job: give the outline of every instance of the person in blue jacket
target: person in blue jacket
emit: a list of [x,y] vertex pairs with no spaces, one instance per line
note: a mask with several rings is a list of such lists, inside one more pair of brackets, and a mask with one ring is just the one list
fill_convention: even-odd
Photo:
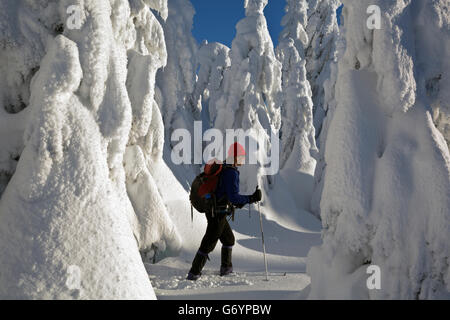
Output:
[[234,235],[230,226],[227,220],[227,216],[232,213],[232,206],[242,208],[245,204],[254,203],[260,201],[262,197],[261,191],[258,189],[251,195],[241,195],[239,192],[239,174],[238,167],[242,165],[245,161],[245,151],[241,144],[235,142],[230,148],[228,152],[228,159],[232,159],[233,164],[225,164],[215,193],[217,201],[217,208],[216,212],[206,212],[207,223],[208,221],[206,232],[202,240],[200,247],[195,256],[190,270],[187,277],[188,280],[196,280],[201,276],[201,272],[208,258],[208,254],[213,251],[218,241],[222,242],[220,276],[229,275],[233,271],[232,260],[232,248],[235,243]]

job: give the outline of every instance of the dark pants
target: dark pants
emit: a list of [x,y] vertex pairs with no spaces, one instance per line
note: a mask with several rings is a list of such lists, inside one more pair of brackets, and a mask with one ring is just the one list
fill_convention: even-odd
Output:
[[232,267],[231,257],[232,247],[235,243],[234,235],[228,222],[226,214],[216,213],[215,217],[212,217],[211,213],[206,213],[207,221],[208,222],[206,231],[201,243],[200,247],[194,259],[189,273],[195,275],[200,275],[208,257],[208,254],[213,251],[219,239],[223,245],[222,249],[221,260],[221,267],[228,268]]
[[231,228],[227,220],[227,216],[224,214],[216,213],[215,217],[212,217],[211,213],[206,213],[207,221],[208,222],[206,232],[202,240],[199,251],[205,254],[208,254],[213,251],[219,239],[224,247],[230,247],[234,246],[235,242],[235,238]]

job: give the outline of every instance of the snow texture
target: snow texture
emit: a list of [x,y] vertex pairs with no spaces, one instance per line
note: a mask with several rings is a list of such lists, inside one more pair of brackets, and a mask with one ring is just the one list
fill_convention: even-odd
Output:
[[[416,38],[417,46],[421,48],[416,53],[421,65],[419,69],[421,73],[420,80],[418,87],[425,99],[426,96],[426,103],[430,105],[432,109],[433,120],[437,128],[443,135],[448,146],[450,146],[450,93],[448,89],[450,86],[450,64],[449,59],[442,58],[436,59],[431,57],[441,57],[450,51],[450,15],[448,14],[449,6],[448,1],[433,1],[423,7],[423,15],[417,15],[414,26],[418,34]],[[422,93],[425,88],[425,94]]]
[[[167,63],[166,50],[162,28],[150,8],[160,12],[162,18],[167,17],[167,2],[162,0],[115,1],[0,1],[0,12],[2,76],[0,88],[1,155],[0,159],[1,187],[6,188],[0,198],[0,298],[61,299],[151,299],[155,296],[139,253],[155,247],[178,250],[180,239],[168,214],[149,167],[162,161],[164,136],[162,119],[154,99],[155,72]],[[79,29],[68,26],[73,14],[67,9],[73,5],[79,12]]]
[[[340,3],[338,0],[313,0],[308,2],[306,31],[308,39],[306,47],[303,39],[301,42],[304,47],[306,63],[307,75],[309,81],[312,89],[314,109],[314,124],[316,131],[316,139],[321,134],[324,120],[328,113],[329,109],[333,107],[334,91],[334,87],[336,80],[336,76],[334,69],[337,62],[337,50],[336,46],[339,38],[339,29],[337,22],[336,11]],[[300,44],[297,40],[296,47],[298,48]],[[302,34],[301,39],[306,37]],[[319,146],[321,141],[318,141]],[[302,17],[301,21],[305,19]]]
[[199,117],[197,107],[193,104],[192,97],[196,80],[195,70],[198,45],[191,33],[195,11],[189,0],[172,0],[168,2],[169,10],[167,20],[161,22],[163,28],[168,54],[167,65],[162,69],[160,69],[157,75],[157,85],[161,93],[161,97],[160,106],[169,143],[172,132],[178,128],[190,128],[192,133],[193,120]]
[[314,159],[318,152],[315,140],[315,130],[313,124],[313,110],[312,93],[311,88],[306,76],[306,72],[304,56],[304,48],[308,42],[308,38],[304,27],[307,21],[307,6],[306,1],[289,1],[286,10],[286,14],[282,22],[285,27],[280,36],[279,43],[277,50],[277,58],[282,64],[282,88],[283,96],[281,138],[281,153],[280,168],[288,167],[313,175],[316,162]]
[[172,141],[172,135],[176,129],[186,129],[194,137],[194,121],[201,121],[201,110],[194,100],[194,92],[197,78],[196,71],[198,45],[191,32],[195,10],[189,0],[170,0],[168,4],[168,16],[166,20],[160,20],[164,33],[168,56],[166,66],[158,71],[156,79],[156,100],[162,114],[165,134],[165,143],[163,157],[166,163],[174,173],[180,183],[188,190],[191,183],[200,170],[200,165],[191,165],[199,154],[190,153],[190,164],[174,165],[171,159],[171,153],[177,142]]
[[[236,24],[236,35],[232,43],[232,47],[230,52],[231,66],[225,70],[223,78],[224,84],[222,96],[216,100],[209,103],[210,115],[215,116],[211,119],[214,128],[220,130],[225,137],[226,129],[241,129],[248,137],[248,143],[239,139],[239,143],[247,145],[256,141],[259,145],[255,156],[260,164],[268,164],[267,153],[271,146],[271,133],[277,135],[281,124],[280,104],[281,100],[281,64],[276,58],[272,41],[267,28],[267,23],[263,13],[268,1],[256,0],[244,1],[246,16]],[[261,174],[261,165],[248,165],[241,169],[241,191],[247,194],[254,191]],[[225,158],[228,147],[235,141],[226,141],[224,148]],[[263,185],[259,183],[263,188],[267,188],[267,180]]]
[[[433,299],[450,297],[450,247],[447,242],[450,231],[450,160],[449,151],[444,139],[433,123],[430,105],[433,101],[427,91],[428,78],[448,63],[445,54],[434,54],[431,60],[429,52],[446,52],[449,43],[448,32],[448,1],[401,1],[379,0],[375,1],[344,1],[344,33],[347,45],[344,57],[339,63],[336,97],[337,105],[328,130],[324,156],[326,165],[320,207],[323,230],[323,245],[312,249],[309,254],[307,271],[311,278],[310,298],[370,299]],[[380,30],[367,29],[367,8],[373,3],[381,8],[382,26]],[[369,290],[366,286],[368,265],[378,265],[381,271],[381,290]],[[423,40],[428,32],[433,32],[438,40]],[[444,71],[439,85],[447,84]]]
[[[217,107],[219,113],[215,121],[215,127],[222,130],[226,128],[240,128],[247,130],[254,126],[254,122],[259,122],[264,129],[271,129],[278,130],[280,126],[279,96],[281,89],[281,63],[276,59],[272,41],[267,28],[267,23],[262,11],[267,4],[267,0],[245,0],[246,17],[236,24],[236,36],[232,43],[231,55],[231,68],[227,74],[224,92],[224,104]],[[261,109],[267,114],[268,119],[261,119],[262,114]],[[237,113],[242,114],[233,117]]]
[[218,107],[219,101],[222,97],[224,88],[224,78],[225,74],[231,65],[230,52],[230,48],[220,43],[208,43],[206,40],[200,47],[198,51],[197,61],[199,70],[194,95],[194,100],[201,110],[202,112],[202,121],[205,128],[210,128],[214,126],[214,121],[216,118],[219,111]]
[[[306,256],[311,246],[320,244],[320,222],[313,216],[306,212],[295,212],[301,217],[295,222],[291,222],[286,228],[274,220],[267,220],[268,216],[278,217],[278,212],[270,212],[270,208],[266,206],[261,207],[269,272],[269,282],[265,281],[264,263],[263,259],[259,218],[257,207],[252,205],[250,215],[247,208],[236,211],[235,220],[229,222],[235,233],[236,244],[233,248],[233,265],[236,273],[225,277],[219,276],[221,248],[220,243],[210,255],[210,258],[202,272],[202,277],[196,282],[185,280],[186,275],[199,244],[199,241],[192,247],[185,247],[179,256],[166,258],[155,264],[145,264],[158,299],[164,300],[169,299],[187,300],[204,299],[208,300],[253,299],[303,299],[307,297],[309,278],[305,273],[306,265]],[[198,233],[202,235],[207,225],[199,225],[197,217],[193,229],[187,228],[193,233]]]
[[308,22],[308,17],[307,13],[308,7],[308,2],[305,0],[288,0],[285,9],[285,14],[282,19],[281,24],[284,28],[279,36],[279,40],[286,40],[290,38],[294,41],[295,48],[296,48],[301,59],[305,59],[305,50],[309,43],[309,37],[306,31],[306,27]]
[[[0,237],[0,299],[70,299],[243,298],[308,298],[417,299],[450,298],[450,229],[449,80],[450,18],[447,0],[394,1],[390,0],[344,0],[344,26],[339,30],[336,21],[337,0],[288,0],[278,48],[274,50],[263,11],[269,0],[244,0],[245,16],[236,26],[236,36],[230,48],[215,42],[198,45],[190,33],[195,12],[189,0],[0,0]],[[251,194],[258,183],[263,191],[261,209],[270,271],[287,271],[293,274],[262,282],[261,233],[256,205],[237,211],[235,225],[234,276],[221,278],[216,275],[220,259],[220,246],[214,251],[201,281],[192,284],[184,279],[206,228],[206,217],[195,212],[191,223],[188,189],[200,165],[174,165],[170,158],[172,148],[171,133],[180,127],[195,135],[194,120],[202,120],[204,130],[214,128],[225,134],[227,129],[242,129],[266,151],[272,147],[271,133],[281,137],[281,170],[278,174],[261,178],[268,155],[258,154],[259,164],[241,167],[241,193]],[[381,290],[368,290],[366,285],[368,265],[381,267]],[[379,5],[382,16],[380,31],[367,29],[368,5]],[[310,209],[322,219],[322,242],[319,221],[309,213]],[[75,17],[80,26],[69,26]]]
[[333,117],[336,106],[336,101],[335,97],[337,76],[337,63],[342,57],[345,50],[345,40],[342,36],[338,28],[336,20],[336,12],[339,2],[334,0],[330,1],[309,1],[307,31],[309,41],[305,53],[307,73],[307,77],[312,87],[314,125],[316,136],[316,143],[319,148],[319,152],[316,156],[316,164],[314,176],[314,185],[309,209],[320,219],[320,203],[324,181],[323,176],[326,165],[325,158],[326,143],[327,139],[329,125]]

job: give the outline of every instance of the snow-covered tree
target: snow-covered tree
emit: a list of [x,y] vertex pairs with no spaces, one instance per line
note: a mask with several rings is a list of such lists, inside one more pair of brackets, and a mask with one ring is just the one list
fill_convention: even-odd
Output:
[[320,201],[324,182],[323,176],[326,165],[324,152],[325,152],[329,125],[333,117],[336,105],[335,92],[335,86],[337,78],[337,62],[343,54],[345,47],[344,39],[341,36],[337,24],[336,9],[341,1],[335,0],[308,0],[308,20],[306,29],[308,36],[308,45],[305,50],[305,54],[307,73],[307,77],[312,88],[313,110],[313,114],[316,139],[316,143],[319,148],[319,152],[315,159],[317,160],[314,177],[314,189],[311,199],[311,211],[318,217],[320,217]]
[[[445,139],[448,146],[450,147],[450,111],[449,102],[450,100],[443,96],[447,94],[440,89],[436,90],[436,86],[442,87],[440,83],[442,79],[439,75],[437,77],[429,79],[428,82],[430,90],[429,92],[433,97],[434,104],[432,105],[433,111],[433,120],[438,130],[441,132]],[[435,99],[436,91],[440,92],[439,93],[440,99]]]
[[[267,4],[267,0],[245,0],[245,7],[246,17],[236,24],[236,36],[232,43],[231,54],[231,66],[225,89],[226,100],[225,115],[218,115],[216,122],[216,127],[223,128],[238,128],[249,129],[258,116],[258,110],[261,109],[267,113],[273,129],[278,130],[280,126],[279,96],[281,89],[281,65],[275,56],[272,40],[268,31],[267,24],[263,11]],[[232,117],[239,108],[243,113],[242,117]],[[233,111],[231,117],[227,110]],[[264,127],[268,129],[267,123]]]
[[[308,18],[306,30],[309,42],[305,50],[306,66],[308,79],[312,88],[314,108],[313,112],[314,116],[314,124],[316,131],[316,139],[321,134],[323,122],[329,110],[329,105],[333,103],[334,93],[335,75],[332,70],[333,66],[337,61],[337,52],[336,45],[339,35],[339,29],[337,23],[336,11],[340,3],[340,0],[308,0]],[[320,140],[318,144],[320,147]]]
[[[336,90],[337,106],[329,127],[325,149],[325,166],[320,206],[323,229],[323,245],[312,249],[309,254],[307,271],[311,278],[311,298],[376,298],[429,299],[450,297],[450,246],[447,238],[450,233],[450,154],[444,139],[433,123],[430,107],[442,94],[430,95],[427,85],[436,72],[443,73],[438,89],[448,93],[448,58],[440,53],[448,51],[450,40],[448,33],[448,2],[444,0],[431,1],[421,0],[412,2],[384,0],[356,1],[344,0],[344,34],[347,44],[344,57],[340,60]],[[380,290],[369,290],[366,285],[369,276],[366,272],[370,264],[380,267]],[[367,9],[371,5],[377,5],[381,10],[381,29],[369,29]]]
[[187,128],[192,129],[193,125],[193,121],[199,119],[199,111],[193,101],[193,95],[196,79],[196,56],[198,48],[197,42],[193,37],[191,32],[195,11],[189,0],[170,0],[168,3],[168,16],[167,20],[161,22],[164,32],[168,54],[167,65],[157,73],[157,86],[161,92],[159,104],[161,109],[166,131],[166,140],[170,145],[170,138],[173,131],[178,128]]
[[161,26],[151,9],[165,17],[167,13],[167,1],[86,0],[82,1],[65,0],[59,1],[0,1],[0,67],[3,75],[0,85],[0,124],[0,172],[10,178],[0,200],[0,298],[55,298],[112,299],[156,298],[139,253],[155,245],[177,249],[180,240],[156,187],[154,167],[160,163],[164,133],[161,116],[154,99],[155,72],[166,63],[166,48]]
[[135,230],[135,236],[145,261],[149,258],[156,259],[155,254],[167,251],[164,255],[176,253],[181,245],[181,239],[161,196],[156,181],[158,173],[152,173],[152,168],[158,165],[162,160],[164,144],[164,126],[159,107],[155,99],[155,78],[158,70],[166,65],[167,57],[163,31],[155,16],[141,4],[140,6],[132,7],[132,14],[136,32],[136,39],[133,48],[128,50],[128,74],[126,84],[132,108],[132,125],[129,135],[129,139],[123,161],[126,173],[126,186],[128,196],[133,206],[137,219]]
[[305,50],[308,46],[309,42],[309,38],[306,29],[308,18],[307,14],[308,4],[306,0],[288,0],[285,10],[285,14],[282,20],[281,24],[284,28],[281,33],[279,37],[279,41],[285,40],[292,39],[299,55],[302,60],[305,58]]
[[194,8],[189,0],[169,0],[168,5],[168,19],[159,19],[164,31],[168,55],[167,65],[158,71],[156,79],[156,100],[160,108],[164,123],[165,139],[163,157],[166,163],[186,190],[190,189],[190,184],[201,167],[191,165],[198,156],[198,150],[193,149],[197,154],[192,153],[189,164],[174,165],[171,159],[173,148],[177,143],[171,140],[174,131],[178,129],[187,129],[194,137],[194,121],[199,121],[201,117],[200,110],[194,99],[194,92],[196,81],[196,70],[198,45],[191,32],[195,12]]
[[[246,0],[244,4],[246,17],[236,24],[236,36],[232,43],[230,55],[231,59],[231,67],[225,73],[224,95],[216,102],[217,115],[214,122],[214,127],[225,132],[226,129],[241,129],[245,130],[254,129],[260,136],[252,138],[262,146],[270,149],[270,136],[271,132],[277,133],[281,124],[280,108],[281,76],[281,64],[276,58],[272,41],[267,28],[267,23],[263,12],[268,0]],[[256,184],[255,177],[258,169],[254,166],[243,168],[242,180],[243,190],[253,191]],[[258,156],[262,156],[263,152],[260,152]]]
[[[430,57],[436,56],[440,57],[442,53],[450,51],[450,43],[447,41],[442,41],[433,32],[439,27],[439,35],[442,35],[443,39],[448,39],[450,36],[450,19],[444,8],[448,8],[448,1],[447,7],[443,6],[444,10],[437,10],[430,13],[430,17],[434,23],[432,28],[428,25],[427,16],[417,16],[417,23],[424,32],[424,35],[418,40],[424,56],[421,62],[427,67],[423,69],[426,73],[421,80],[425,83],[420,84],[419,88],[425,88],[426,96],[427,100],[433,111],[433,119],[438,129],[444,137],[450,148],[450,91],[446,88],[450,88],[450,78],[447,73],[450,69],[450,63],[449,59],[434,59]],[[430,49],[427,53],[426,49]]]
[[215,120],[217,116],[217,101],[222,97],[224,88],[224,75],[231,65],[230,50],[227,46],[219,43],[208,43],[206,40],[199,49],[197,57],[198,67],[198,79],[196,83],[194,94],[194,100],[198,107],[198,108],[202,110],[203,118],[209,127],[213,126]]
[[301,59],[295,46],[293,40],[291,38],[282,40],[277,48],[277,55],[283,65],[283,93],[282,116],[282,125],[280,131],[280,142],[281,146],[280,159],[280,165],[282,177],[287,184],[292,187],[285,191],[289,191],[295,193],[294,199],[298,207],[309,211],[311,194],[313,190],[313,179],[316,162],[314,158],[318,152],[315,141],[312,111],[311,89],[308,81],[306,78],[305,61]]
[[304,56],[304,49],[308,42],[308,38],[304,27],[307,21],[307,7],[306,0],[290,0],[286,7],[286,14],[282,20],[282,24],[285,28],[280,35],[279,44],[277,48],[277,58],[282,64],[282,86],[283,96],[281,136],[281,151],[280,168],[287,166],[293,169],[297,169],[307,173],[314,174],[315,162],[314,157],[318,151],[316,147],[315,138],[315,131],[313,125],[313,116],[312,112],[313,106],[311,88],[306,76],[306,72]]

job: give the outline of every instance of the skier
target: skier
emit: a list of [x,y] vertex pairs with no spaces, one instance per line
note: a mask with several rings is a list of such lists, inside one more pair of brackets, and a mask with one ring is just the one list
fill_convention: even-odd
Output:
[[196,280],[201,276],[201,272],[208,258],[208,254],[214,250],[219,239],[222,242],[220,275],[223,276],[232,273],[232,248],[236,242],[231,228],[226,218],[234,211],[233,206],[241,208],[246,204],[255,203],[260,201],[262,197],[261,191],[258,189],[251,195],[239,195],[239,172],[237,168],[245,163],[245,150],[239,143],[235,142],[228,150],[228,156],[215,193],[217,201],[217,208],[214,213],[210,211],[206,212],[207,224],[207,228],[199,249],[195,256],[186,280]]

